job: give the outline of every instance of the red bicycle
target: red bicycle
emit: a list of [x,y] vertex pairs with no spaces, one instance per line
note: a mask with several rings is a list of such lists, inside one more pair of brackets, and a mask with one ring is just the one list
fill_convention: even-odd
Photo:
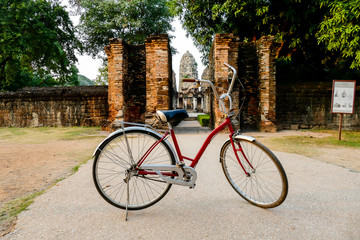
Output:
[[[232,80],[227,93],[219,96],[212,82],[207,80],[184,79],[185,81],[198,83],[197,87],[202,83],[210,84],[215,96],[219,101],[219,107],[226,117],[225,121],[211,132],[194,158],[183,156],[179,147],[176,136],[171,123],[185,119],[188,115],[185,110],[179,110],[157,111],[158,117],[161,121],[168,124],[168,130],[164,131],[157,130],[148,125],[138,124],[118,130],[109,135],[97,148],[94,153],[93,174],[94,183],[101,196],[108,202],[117,207],[128,210],[137,210],[146,208],[156,203],[165,196],[173,184],[194,188],[196,183],[197,175],[195,168],[201,157],[214,136],[226,128],[230,131],[229,138],[223,145],[220,152],[220,160],[223,171],[229,183],[238,194],[253,205],[264,208],[270,208],[278,206],[285,200],[288,190],[288,183],[285,171],[276,156],[266,147],[252,137],[242,135],[234,131],[229,114],[224,102],[227,98],[231,110],[232,103],[230,95],[234,85],[237,70],[226,64],[233,72]],[[168,140],[170,136],[174,142],[175,151]],[[185,160],[190,162],[189,166],[185,164]]]

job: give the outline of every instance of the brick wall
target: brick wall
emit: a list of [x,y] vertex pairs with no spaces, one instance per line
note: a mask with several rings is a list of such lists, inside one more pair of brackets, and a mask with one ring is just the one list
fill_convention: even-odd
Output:
[[[216,34],[210,55],[210,77],[220,94],[224,92],[228,89],[231,76],[229,76],[229,69],[223,64],[226,62],[235,67],[238,71],[238,75],[244,85],[246,92],[242,92],[238,83],[235,84],[232,94],[233,102],[233,108],[238,109],[242,101],[242,96],[246,94],[246,100],[241,114],[242,126],[246,128],[258,128],[263,131],[272,132],[276,131],[276,81],[275,57],[280,44],[276,43],[271,37],[264,37],[254,43],[246,43],[240,42],[239,38],[231,34]],[[212,101],[213,122],[215,127],[219,125],[224,120],[224,116],[218,109],[218,101]]]
[[[231,75],[229,75],[230,69],[224,65],[225,62],[233,66],[237,69],[238,67],[238,54],[239,38],[234,36],[233,34],[216,34],[213,44],[211,57],[210,62],[211,67],[213,75],[212,79],[220,97],[222,93],[226,93],[229,86],[229,80],[231,80]],[[214,126],[215,127],[219,126],[224,120],[224,114],[219,111],[219,103],[217,100],[213,99],[212,107]],[[239,92],[238,87],[235,86],[232,93],[233,103],[233,108],[237,109],[239,105],[239,101],[238,100],[239,96]]]
[[259,64],[258,72],[259,74],[259,89],[260,91],[259,96],[260,130],[268,132],[275,132],[277,129],[275,124],[276,120],[276,67],[275,60],[277,52],[281,44],[274,41],[274,37],[263,37],[257,41],[257,52]]
[[128,44],[121,39],[110,39],[110,45],[105,47],[105,51],[108,56],[108,84],[109,92],[108,90],[109,110],[109,123],[113,122],[115,119],[130,122],[145,122],[146,96],[146,79],[145,74],[146,70],[145,47],[144,45],[138,45],[134,46]]
[[107,86],[81,86],[77,87],[62,87],[40,88],[27,88],[14,92],[4,92],[0,93],[0,127],[27,127],[50,126],[101,126],[107,119],[108,114],[107,93]]
[[109,122],[115,124],[117,120],[130,122],[147,123],[153,123],[156,110],[166,110],[171,108],[172,104],[172,68],[171,55],[168,36],[165,34],[150,37],[146,39],[145,44],[133,46],[128,44],[120,39],[110,39],[110,46],[104,47],[108,56],[109,102]]
[[148,37],[145,42],[146,52],[146,123],[151,124],[154,120],[154,115],[157,110],[166,110],[171,109],[172,105],[172,91],[173,93],[172,85],[172,67],[171,54],[168,36],[169,35],[164,34]]
[[[277,119],[279,123],[284,129],[315,128],[322,128],[337,129],[339,124],[340,114],[331,114],[332,82],[320,82],[316,83],[302,83],[290,85],[277,85]],[[348,114],[344,114],[343,121],[343,129],[354,130],[360,130],[360,87],[357,86],[355,104],[355,110],[353,115]]]

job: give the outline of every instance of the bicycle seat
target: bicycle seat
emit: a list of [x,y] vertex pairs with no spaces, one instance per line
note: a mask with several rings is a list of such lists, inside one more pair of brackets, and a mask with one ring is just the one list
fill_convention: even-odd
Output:
[[159,110],[156,112],[162,122],[167,123],[165,122],[170,122],[181,121],[188,117],[190,117],[189,116],[185,110]]

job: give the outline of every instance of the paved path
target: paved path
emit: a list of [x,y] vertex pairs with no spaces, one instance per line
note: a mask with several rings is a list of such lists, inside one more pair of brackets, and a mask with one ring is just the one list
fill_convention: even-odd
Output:
[[[124,221],[125,212],[110,205],[99,196],[92,182],[91,173],[91,161],[81,167],[78,173],[59,183],[37,199],[30,209],[20,213],[15,231],[2,239],[145,239],[327,239],[360,239],[360,173],[352,172],[346,169],[294,154],[277,153],[287,172],[290,186],[287,200],[280,207],[270,210],[260,209],[249,204],[235,193],[225,179],[218,158],[221,144],[226,139],[226,135],[219,135],[211,144],[197,167],[198,179],[196,188],[192,190],[184,187],[174,186],[165,198],[155,205],[147,209],[130,213],[128,222]],[[199,147],[205,135],[184,134],[179,137],[181,146],[187,144],[185,155],[192,157]]]

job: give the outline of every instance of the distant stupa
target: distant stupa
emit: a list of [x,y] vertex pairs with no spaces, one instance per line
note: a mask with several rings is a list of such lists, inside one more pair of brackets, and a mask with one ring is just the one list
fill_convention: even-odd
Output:
[[182,82],[182,79],[185,78],[193,78],[197,79],[198,77],[197,64],[194,57],[193,56],[188,50],[182,57],[180,62],[179,75],[180,85],[179,83],[180,92],[182,91],[186,91],[190,86],[194,85],[194,83]]

